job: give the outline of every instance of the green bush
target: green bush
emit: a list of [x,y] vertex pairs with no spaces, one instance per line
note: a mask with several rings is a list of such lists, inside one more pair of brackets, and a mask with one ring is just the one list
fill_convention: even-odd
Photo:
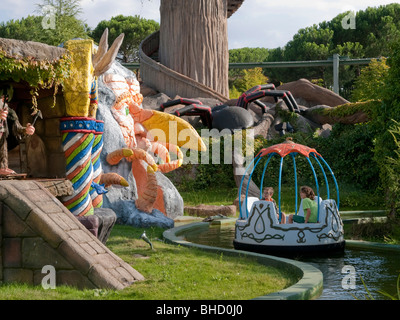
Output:
[[366,190],[375,190],[379,182],[379,169],[378,165],[374,159],[374,141],[376,133],[373,127],[369,122],[365,124],[348,125],[342,124],[335,124],[332,129],[331,135],[327,139],[319,138],[316,139],[318,150],[331,167],[334,172],[336,177],[339,181],[349,183]]
[[[189,150],[183,150],[186,154],[183,170],[187,172],[192,171],[192,178],[185,174],[185,178],[180,180],[177,184],[179,190],[183,191],[200,190],[214,187],[231,188],[235,187],[232,163],[225,163],[224,158],[226,151],[229,158],[231,154],[230,142],[232,147],[234,144],[234,139],[242,137],[241,136],[239,131],[239,135],[223,135],[219,137],[215,136],[202,138],[207,148],[206,154],[200,152],[198,153],[194,153],[194,159]],[[173,178],[174,173],[172,172],[172,173],[166,175]],[[227,146],[225,148],[225,140]],[[243,148],[245,146],[242,141]],[[231,143],[230,141],[226,139],[231,139]],[[219,155],[219,161],[217,158]],[[244,135],[245,131],[242,132]]]
[[400,104],[400,40],[392,44],[392,54],[388,60],[389,70],[385,81],[384,96],[382,105],[376,114],[375,124],[378,131],[375,141],[374,159],[379,164],[380,172],[380,178],[381,184],[384,188],[386,204],[392,215],[400,216],[400,198],[398,177],[400,173],[399,164],[399,159],[400,145],[395,133],[400,132],[400,112],[399,108]]
[[241,94],[254,86],[267,83],[269,79],[263,74],[262,68],[258,68],[248,69],[241,70],[238,77],[233,81],[231,82],[230,87],[230,99],[234,99],[238,98]]
[[[347,125],[341,124],[335,124],[329,138],[316,137],[299,132],[291,135],[293,141],[316,149],[332,169],[340,189],[344,188],[349,196],[341,198],[341,207],[351,208],[356,207],[382,207],[383,198],[377,196],[376,189],[380,182],[379,177],[379,168],[374,159],[374,141],[375,133],[369,124]],[[309,185],[316,191],[315,178],[309,163],[305,156],[295,155],[298,188],[302,185]],[[274,155],[268,163],[262,187],[271,186],[278,190],[279,184],[280,156]],[[294,166],[291,156],[284,157],[281,185],[282,189],[287,188],[294,190],[295,184]],[[315,170],[321,196],[325,197],[327,193],[325,179],[319,164],[311,156],[310,160]],[[255,155],[262,149],[284,141],[287,136],[268,141],[265,139],[258,137],[255,144]],[[254,171],[252,178],[256,184],[260,186],[264,167],[268,157],[262,158]],[[320,161],[325,172],[329,187],[330,197],[335,199],[337,195],[334,182],[328,168]],[[358,199],[356,204],[354,199]]]
[[361,69],[360,76],[356,79],[353,90],[352,95],[352,101],[366,101],[372,99],[378,100],[384,98],[384,94],[385,80],[388,74],[389,69],[386,58],[382,57],[380,60],[374,59],[371,61],[369,65]]

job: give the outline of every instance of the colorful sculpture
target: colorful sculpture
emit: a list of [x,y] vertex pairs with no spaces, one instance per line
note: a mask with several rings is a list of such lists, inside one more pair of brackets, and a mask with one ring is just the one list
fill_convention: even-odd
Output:
[[[62,199],[64,205],[76,216],[85,216],[93,214],[93,207],[102,207],[102,194],[108,191],[99,183],[108,184],[107,175],[102,176],[102,171],[99,159],[102,147],[103,122],[96,120],[97,102],[97,77],[109,69],[123,40],[123,33],[115,40],[111,48],[107,50],[108,29],[106,29],[100,42],[98,50],[94,53],[93,40],[69,40],[63,46],[70,51],[72,61],[70,75],[64,84],[63,90],[67,117],[60,119],[60,129],[63,135],[63,148],[66,160],[66,175],[73,185],[73,194]],[[122,185],[128,185],[122,177],[117,181],[114,176],[110,176],[114,182],[118,182]]]
[[[179,147],[204,151],[206,147],[197,132],[185,121],[175,116],[160,112],[143,109],[141,105],[143,98],[140,92],[140,86],[136,79],[127,78],[114,74],[104,74],[111,67],[123,39],[123,33],[116,39],[109,51],[107,42],[108,30],[106,29],[101,38],[97,52],[94,53],[92,40],[70,40],[63,45],[71,52],[72,64],[71,74],[64,86],[64,94],[67,116],[60,121],[60,129],[63,134],[63,149],[65,154],[67,167],[67,178],[72,182],[74,191],[72,195],[64,198],[63,202],[72,213],[78,216],[91,215],[94,207],[102,206],[102,194],[108,191],[104,188],[111,184],[128,185],[125,179],[115,173],[102,173],[99,157],[102,147],[102,121],[96,121],[98,77],[104,73],[103,80],[114,92],[116,99],[111,112],[119,125],[127,147],[107,154],[107,162],[112,166],[124,159],[132,163],[132,170],[138,190],[137,209],[150,213],[155,207],[165,214],[163,191],[158,185],[155,174],[157,170],[168,172],[182,165],[183,155]],[[152,155],[157,155],[161,162],[157,164]],[[171,160],[171,153],[174,154],[175,160]]]
[[[103,75],[103,82],[115,93],[116,101],[111,108],[111,112],[121,129],[126,144],[128,148],[109,154],[107,160],[110,165],[115,165],[124,158],[132,163],[132,172],[138,187],[139,197],[136,201],[136,207],[141,210],[150,213],[153,208],[158,208],[161,212],[165,212],[162,190],[157,183],[155,175],[156,170],[165,173],[174,170],[182,165],[183,155],[179,147],[184,146],[192,149],[204,151],[206,147],[196,131],[185,121],[172,115],[152,110],[143,109],[141,105],[143,99],[138,81],[133,78],[126,78],[121,75],[111,73]],[[185,138],[179,140],[179,135],[184,131]],[[158,157],[159,163],[154,160],[153,155]],[[172,140],[176,143],[168,143]],[[175,130],[170,127],[171,123]],[[175,160],[170,159],[175,156]]]

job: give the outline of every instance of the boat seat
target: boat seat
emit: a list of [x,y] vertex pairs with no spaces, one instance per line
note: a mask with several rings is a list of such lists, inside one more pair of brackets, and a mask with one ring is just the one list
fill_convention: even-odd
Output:
[[[247,197],[247,209],[249,216],[254,203],[257,201],[260,201],[260,199],[256,197]],[[241,215],[242,219],[246,219],[246,200],[244,200],[241,205],[241,210],[242,214]]]
[[[260,205],[264,205],[263,206],[260,211],[264,210],[265,208],[265,206],[270,206],[270,215],[272,219],[274,225],[277,224],[279,224],[279,222],[275,208],[273,204],[274,203],[270,201],[260,200],[256,198],[257,200],[252,203],[252,206],[250,210],[249,209],[249,213],[250,215],[252,211],[255,206],[259,207],[260,209]],[[268,213],[267,212],[264,213],[265,217],[266,219],[268,215]]]
[[318,223],[323,223],[325,222],[326,214],[327,214],[326,211],[326,203],[322,201],[321,200],[319,211],[319,219]]

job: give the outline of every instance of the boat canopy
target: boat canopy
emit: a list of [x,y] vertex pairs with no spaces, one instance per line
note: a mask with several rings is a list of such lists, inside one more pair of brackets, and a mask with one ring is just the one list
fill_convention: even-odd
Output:
[[[325,181],[327,192],[327,199],[330,199],[330,189],[326,173],[324,167],[328,170],[332,177],[336,188],[337,200],[336,200],[338,211],[339,209],[339,190],[337,182],[333,172],[328,164],[318,152],[313,148],[293,142],[291,138],[287,138],[285,142],[261,149],[246,169],[245,173],[242,178],[239,190],[239,197],[240,219],[248,219],[249,214],[247,205],[248,193],[250,183],[243,187],[244,178],[248,173],[250,182],[254,171],[264,157],[266,157],[266,159],[262,173],[260,188],[260,200],[262,197],[262,192],[264,185],[264,179],[268,165],[272,157],[276,155],[280,156],[279,179],[278,203],[279,213],[279,221],[280,223],[282,218],[281,201],[281,187],[284,158],[288,156],[292,159],[294,170],[296,203],[295,206],[296,215],[298,208],[298,189],[297,180],[296,155],[300,154],[306,158],[310,166],[315,180],[316,190],[316,194],[318,197],[318,202],[321,201],[319,184],[316,171],[312,162],[318,166],[322,172]],[[243,210],[240,196],[242,193],[243,188],[246,188],[245,195],[245,213]],[[319,204],[318,206],[318,220],[319,218]]]

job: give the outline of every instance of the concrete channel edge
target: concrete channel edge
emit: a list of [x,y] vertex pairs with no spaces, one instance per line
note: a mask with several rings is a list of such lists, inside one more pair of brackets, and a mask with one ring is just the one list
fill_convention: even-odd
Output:
[[[185,240],[182,234],[190,230],[197,230],[203,228],[209,228],[210,222],[197,222],[177,227],[164,231],[163,236],[166,242],[172,244],[188,247],[197,248],[203,250],[231,256],[246,256],[256,258],[257,262],[265,265],[284,269],[295,274],[300,277],[299,281],[283,290],[254,298],[253,300],[311,300],[316,299],[321,295],[323,288],[323,275],[320,270],[308,264],[299,261],[267,255],[238,250],[215,247],[192,243]],[[230,221],[226,221],[224,224],[230,223]],[[237,219],[228,219],[232,221]]]

